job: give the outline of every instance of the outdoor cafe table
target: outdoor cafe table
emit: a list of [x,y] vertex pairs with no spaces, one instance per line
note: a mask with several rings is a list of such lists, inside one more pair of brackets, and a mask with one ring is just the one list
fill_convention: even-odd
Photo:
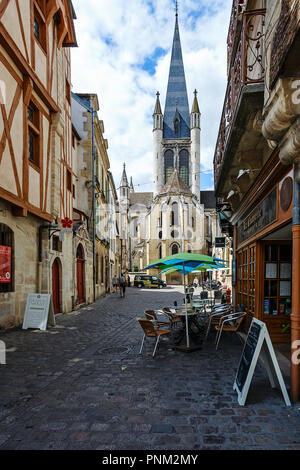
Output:
[[[181,333],[179,336],[180,343],[185,337],[185,331],[186,327],[185,320],[187,314],[188,320],[188,330],[191,343],[189,349],[186,345],[184,339],[184,344],[180,344],[176,346],[176,350],[177,349],[184,351],[191,351],[202,348],[199,342],[198,334],[202,332],[202,326],[198,323],[197,318],[200,314],[196,310],[188,309],[186,314],[185,308],[176,308],[176,316],[182,317],[182,326]],[[191,326],[195,326],[199,333],[195,333]]]
[[209,303],[210,302],[209,299],[196,299],[192,301],[192,304],[193,308],[204,308],[206,311],[206,307]]

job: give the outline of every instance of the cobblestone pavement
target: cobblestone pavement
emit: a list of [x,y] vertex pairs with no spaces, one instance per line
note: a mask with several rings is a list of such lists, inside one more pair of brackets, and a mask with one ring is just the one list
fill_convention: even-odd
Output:
[[100,299],[93,305],[67,315],[58,315],[55,327],[43,332],[18,328],[0,334],[8,349],[6,365],[0,365],[0,449],[128,450],[275,449],[300,449],[300,417],[299,404],[286,408],[280,393],[271,389],[264,371],[257,367],[245,407],[239,407],[233,384],[243,345],[237,335],[222,337],[219,350],[215,351],[213,334],[201,350],[188,354],[171,349],[167,339],[159,344],[155,358],[152,358],[153,343],[148,342],[141,356],[137,355],[143,333],[136,319],[147,308],[156,308],[182,301],[181,287],[159,291],[128,288],[124,300],[117,293]]

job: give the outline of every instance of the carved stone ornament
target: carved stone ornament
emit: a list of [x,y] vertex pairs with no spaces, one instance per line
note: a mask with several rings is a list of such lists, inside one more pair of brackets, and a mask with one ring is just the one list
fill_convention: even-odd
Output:
[[90,239],[86,224],[87,223],[83,223],[76,231],[76,236],[81,238],[81,239],[89,241]]

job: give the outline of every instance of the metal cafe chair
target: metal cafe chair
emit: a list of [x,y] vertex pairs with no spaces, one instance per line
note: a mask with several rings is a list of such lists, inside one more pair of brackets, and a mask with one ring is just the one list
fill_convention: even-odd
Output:
[[159,327],[160,326],[166,326],[170,327],[171,325],[169,321],[164,321],[158,320],[156,313],[154,310],[145,310],[145,315],[146,319],[150,320],[155,322],[155,325]]
[[159,341],[160,337],[166,335],[170,334],[171,332],[170,330],[162,329],[156,329],[152,321],[145,319],[137,318],[139,319],[137,319],[142,328],[144,332],[144,335],[142,341],[141,347],[139,353],[141,355],[144,343],[146,337],[151,338],[156,338],[156,341],[152,356],[154,358]]
[[182,324],[181,317],[172,312],[168,307],[164,307],[162,310],[169,318],[171,326],[171,328],[174,324],[174,326],[179,323]]
[[235,312],[237,313],[232,313],[228,315],[226,315],[220,318],[219,325],[216,325],[215,328],[217,332],[216,339],[216,351],[218,348],[222,332],[224,331],[233,332],[237,332],[241,326],[244,319],[247,314],[246,312]]
[[215,308],[210,312],[208,320],[208,324],[205,336],[204,341],[206,341],[211,327],[211,325],[217,325],[219,322],[220,318],[231,313],[232,311],[232,305],[227,304],[225,305],[224,303],[224,306],[219,308]]

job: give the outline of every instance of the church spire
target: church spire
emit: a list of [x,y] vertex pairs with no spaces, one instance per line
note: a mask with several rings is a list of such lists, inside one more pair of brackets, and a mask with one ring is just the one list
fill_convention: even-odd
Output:
[[200,112],[197,96],[198,93],[196,89],[194,92],[194,100],[191,113],[196,113],[200,114]]
[[[176,0],[176,16],[174,36],[173,41],[171,62],[170,66],[168,86],[166,100],[164,116],[164,138],[167,139],[190,138],[190,124],[189,126],[190,116],[187,92],[182,52],[180,36],[178,18],[178,3]],[[180,127],[174,126],[175,121],[176,107],[180,117]]]
[[127,187],[127,188],[129,187],[128,182],[128,180],[126,170],[126,165],[124,162],[123,167],[123,171],[121,180],[120,187]]

